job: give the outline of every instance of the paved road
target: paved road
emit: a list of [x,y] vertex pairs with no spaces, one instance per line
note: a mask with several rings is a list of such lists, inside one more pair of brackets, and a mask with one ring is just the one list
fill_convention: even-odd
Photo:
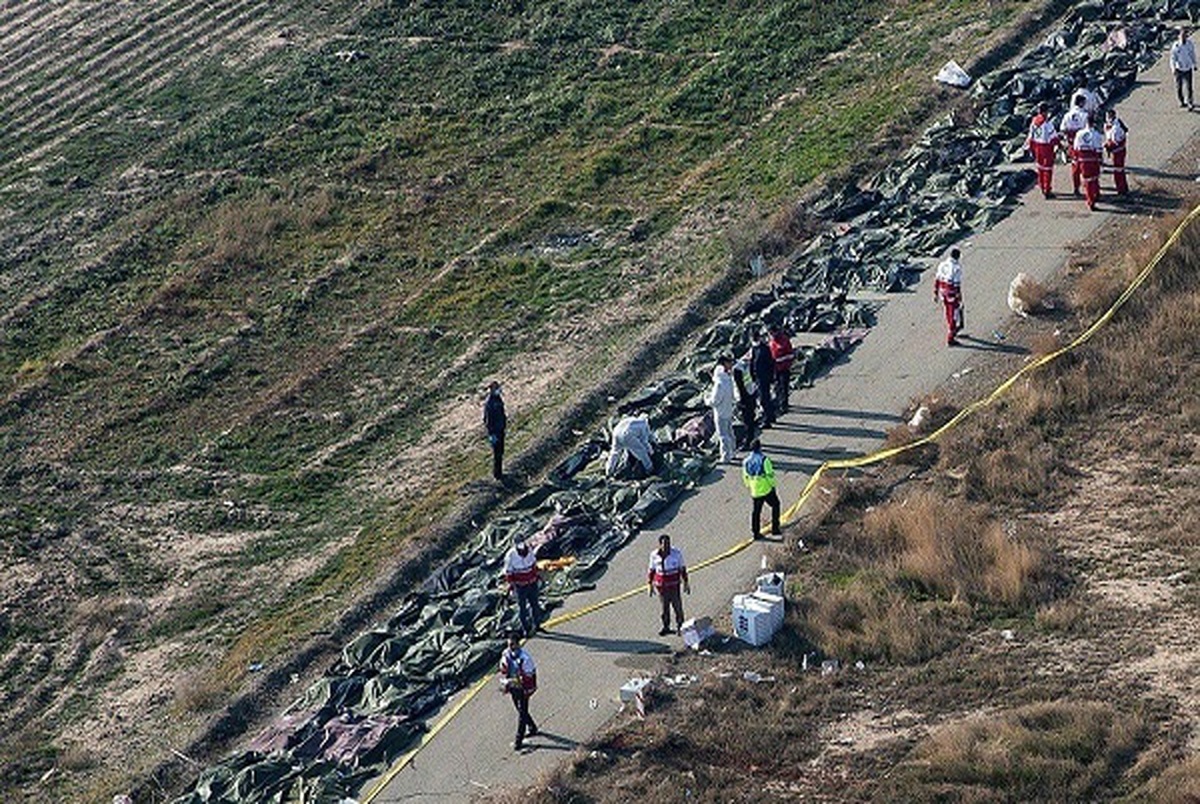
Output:
[[[1047,280],[1066,262],[1068,244],[1090,236],[1111,214],[1129,214],[1133,204],[1118,203],[1105,176],[1105,192],[1094,214],[1070,194],[1070,174],[1061,168],[1055,174],[1056,199],[1046,200],[1032,190],[1016,212],[992,230],[962,242],[968,340],[963,348],[945,348],[942,317],[931,301],[932,270],[912,292],[884,296],[878,324],[848,360],[806,390],[792,393],[793,411],[763,438],[764,449],[774,460],[785,505],[797,496],[822,460],[873,451],[910,401],[951,378],[978,350],[999,348],[990,335],[1008,321],[1007,286],[1018,270]],[[543,733],[518,754],[510,748],[515,721],[510,701],[490,688],[473,698],[417,757],[374,796],[373,802],[465,802],[487,790],[527,783],[562,760],[615,714],[619,687],[633,675],[654,669],[663,656],[681,644],[677,637],[658,638],[657,601],[639,595],[568,623],[527,645],[539,665],[540,688],[530,708]],[[721,552],[749,536],[749,505],[737,471],[721,467],[614,559],[595,591],[571,598],[572,611],[644,583],[647,558],[660,532],[670,532],[691,565]],[[1190,138],[1200,118],[1177,107],[1172,78],[1163,58],[1118,108],[1129,129],[1132,190],[1192,181],[1195,175],[1171,176],[1161,169]],[[751,586],[765,551],[755,546],[692,577],[693,594],[684,600],[687,617],[727,613],[731,596]]]

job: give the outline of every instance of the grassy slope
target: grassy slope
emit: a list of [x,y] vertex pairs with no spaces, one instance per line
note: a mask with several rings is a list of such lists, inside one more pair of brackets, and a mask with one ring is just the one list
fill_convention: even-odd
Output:
[[[205,679],[157,697],[182,734],[241,684],[248,661],[269,659],[324,623],[387,565],[415,531],[453,505],[456,487],[484,470],[469,452],[415,463],[411,450],[456,400],[466,406],[485,377],[521,371],[519,355],[580,337],[570,375],[544,395],[548,408],[566,404],[641,336],[641,328],[677,308],[728,268],[731,231],[758,230],[760,210],[782,206],[820,173],[848,164],[888,124],[929,110],[928,75],[946,56],[968,51],[1022,7],[1016,4],[842,2],[825,3],[451,4],[216,4],[204,15],[182,2],[142,7],[68,4],[36,25],[9,8],[0,20],[23,41],[23,91],[0,162],[0,271],[6,303],[0,314],[0,395],[5,563],[21,579],[8,596],[0,638],[9,756],[44,747],[4,784],[23,787],[62,757],[100,688],[129,672],[131,657],[166,650],[160,669]],[[79,773],[57,776],[64,788],[121,773],[109,749],[84,744]],[[48,671],[33,701],[16,697],[31,677],[30,651],[46,655]],[[518,448],[549,415],[531,407],[517,421]]]

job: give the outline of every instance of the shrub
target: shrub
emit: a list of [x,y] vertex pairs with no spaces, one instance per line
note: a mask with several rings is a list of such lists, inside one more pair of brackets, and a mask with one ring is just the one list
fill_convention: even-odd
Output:
[[1146,725],[1140,717],[1119,714],[1106,704],[1093,702],[1057,702],[1035,704],[994,716],[979,717],[943,728],[917,746],[895,775],[897,799],[911,801],[976,800],[1050,802],[1095,800],[1130,764],[1145,737]]

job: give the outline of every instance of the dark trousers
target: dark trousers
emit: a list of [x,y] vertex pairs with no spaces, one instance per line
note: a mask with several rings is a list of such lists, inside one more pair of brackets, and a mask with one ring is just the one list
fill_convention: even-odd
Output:
[[504,442],[505,438],[504,433],[499,433],[501,434],[489,436],[492,448],[493,460],[493,477],[498,480],[503,479],[502,468],[504,449]]
[[1192,70],[1175,70],[1174,74],[1178,99],[1181,106],[1185,105],[1190,106],[1193,104],[1193,99]]
[[674,611],[677,628],[682,627],[683,616],[681,586],[677,586],[657,589],[661,605],[661,612],[662,630],[667,631],[672,630],[670,626],[672,608]]
[[533,634],[539,623],[541,615],[538,599],[538,590],[536,582],[522,586],[518,585],[514,586],[514,591],[518,608],[518,614],[524,631],[527,636]]
[[763,425],[766,426],[773,424],[775,420],[775,409],[772,398],[771,389],[773,380],[758,382],[759,401],[762,408],[763,416]]
[[742,422],[744,432],[742,437],[741,444],[741,449],[749,449],[749,445],[754,439],[756,434],[755,419],[755,402],[752,397],[748,397],[739,403]]
[[790,375],[790,369],[787,371],[776,371],[775,378],[775,398],[774,400],[778,413],[787,413],[789,409]]
[[764,496],[752,498],[752,532],[755,539],[759,538],[761,530],[761,516],[764,503],[770,504],[772,513],[772,535],[779,535],[781,531],[780,521],[781,509],[781,503],[774,488]]
[[518,715],[517,727],[514,742],[519,748],[527,733],[531,735],[537,733],[538,729],[530,715],[528,710],[529,696],[524,689],[517,687],[509,691],[510,696],[517,711]]

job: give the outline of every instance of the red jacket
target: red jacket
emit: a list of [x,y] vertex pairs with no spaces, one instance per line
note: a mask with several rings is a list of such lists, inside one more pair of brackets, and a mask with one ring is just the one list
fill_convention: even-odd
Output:
[[784,332],[780,331],[771,336],[769,343],[770,352],[775,362],[775,369],[776,373],[789,371],[795,357],[794,348],[788,337]]

